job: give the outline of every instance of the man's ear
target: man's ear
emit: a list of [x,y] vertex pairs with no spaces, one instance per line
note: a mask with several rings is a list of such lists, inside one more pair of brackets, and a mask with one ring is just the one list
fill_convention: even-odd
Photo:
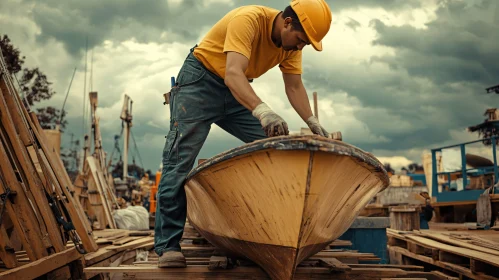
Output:
[[292,19],[291,17],[286,17],[284,20],[284,28],[286,28],[291,27]]

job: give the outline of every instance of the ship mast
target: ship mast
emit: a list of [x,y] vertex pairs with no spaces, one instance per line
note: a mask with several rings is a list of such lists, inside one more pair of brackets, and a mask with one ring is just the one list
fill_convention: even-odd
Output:
[[128,171],[128,146],[130,133],[130,129],[132,126],[132,106],[133,102],[128,95],[124,94],[124,101],[121,114],[120,117],[124,123],[124,147],[123,170],[123,180],[125,180],[126,182]]

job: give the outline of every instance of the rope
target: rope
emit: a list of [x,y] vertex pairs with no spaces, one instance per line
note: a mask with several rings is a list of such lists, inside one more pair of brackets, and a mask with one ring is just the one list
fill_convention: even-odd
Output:
[[[1,225],[3,215],[6,207],[7,200],[9,197],[11,193],[11,189],[7,187],[6,191],[7,192],[1,195],[0,196],[0,200],[1,200],[3,204],[2,203],[2,208],[0,211],[0,223]],[[2,177],[0,177],[1,184],[5,186],[7,186],[8,185],[4,184]]]
[[136,143],[133,133],[133,132],[134,131],[130,130],[134,144],[137,154],[139,158],[139,160],[141,164],[141,168],[144,169],[143,163],[138,149]]

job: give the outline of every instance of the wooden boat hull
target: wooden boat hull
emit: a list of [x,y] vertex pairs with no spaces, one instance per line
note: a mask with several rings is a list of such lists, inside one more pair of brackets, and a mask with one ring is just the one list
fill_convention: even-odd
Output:
[[206,239],[229,255],[250,259],[261,267],[274,279],[292,279],[295,268],[302,261],[320,251],[346,231],[360,212],[376,194],[389,186],[389,178],[381,163],[372,155],[345,143],[313,135],[315,136],[295,136],[275,137],[253,142],[234,149],[203,162],[188,175],[185,186],[189,221]]

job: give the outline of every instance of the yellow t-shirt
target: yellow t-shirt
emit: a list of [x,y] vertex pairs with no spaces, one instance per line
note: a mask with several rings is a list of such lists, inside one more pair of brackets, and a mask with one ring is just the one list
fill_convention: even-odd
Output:
[[276,47],[271,38],[273,22],[280,11],[264,6],[252,5],[237,8],[231,11],[216,23],[194,50],[194,54],[198,60],[202,62],[206,68],[220,77],[225,79],[226,59],[226,52],[231,51],[240,53],[249,59],[249,63],[245,74],[248,79],[257,78],[278,64],[283,73],[302,74],[302,64],[301,66],[302,55],[302,51],[285,51],[281,48]]

